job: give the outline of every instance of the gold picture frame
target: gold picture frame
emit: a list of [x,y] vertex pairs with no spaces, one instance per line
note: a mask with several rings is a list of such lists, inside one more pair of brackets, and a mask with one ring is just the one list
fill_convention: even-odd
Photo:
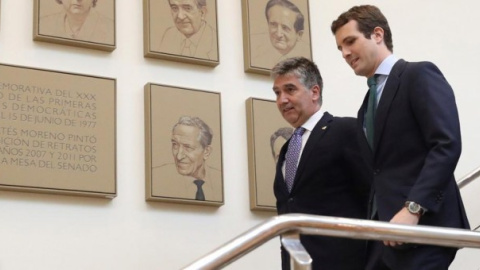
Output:
[[309,8],[308,0],[242,0],[243,26],[244,68],[246,72],[268,75],[275,64],[284,59],[297,56],[302,56],[312,60]]
[[145,99],[146,197],[146,201],[159,201],[216,206],[224,205],[222,150],[221,117],[220,93],[158,84],[148,83],[145,87]]
[[116,23],[115,0],[93,0],[93,2],[87,1],[83,1],[76,3],[66,2],[62,4],[62,0],[34,0],[33,40],[87,48],[108,51],[113,51],[116,47]]
[[115,102],[116,90],[116,79],[3,64],[0,64],[0,116],[2,124],[0,128],[0,189],[3,190],[89,196],[94,197],[113,198],[117,195],[116,186],[116,106]]
[[[189,0],[180,4],[177,0],[144,0],[144,53],[145,57],[157,58],[174,61],[210,66],[218,66],[220,59],[218,45],[217,0],[198,1],[194,0]],[[187,22],[183,19],[183,15],[187,18]],[[204,2],[206,6],[200,6]]]
[[280,114],[276,105],[275,101],[250,97],[246,102],[247,130],[249,176],[250,204],[250,210],[276,211],[276,201],[273,190],[273,184],[275,176],[276,166],[281,147],[286,140],[293,134],[293,129],[283,118]]

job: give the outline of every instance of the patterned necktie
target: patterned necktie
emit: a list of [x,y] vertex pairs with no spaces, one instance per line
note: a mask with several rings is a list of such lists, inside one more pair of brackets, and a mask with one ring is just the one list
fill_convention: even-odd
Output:
[[302,145],[302,136],[305,131],[305,128],[299,126],[294,132],[291,138],[289,143],[288,148],[286,156],[285,179],[287,186],[289,193],[293,186],[295,176],[298,164],[299,156]]
[[205,201],[205,196],[202,187],[203,183],[204,185],[204,180],[197,180],[199,179],[193,181],[193,182],[197,187],[197,191],[195,196],[195,200]]
[[366,134],[367,140],[369,144],[371,149],[373,150],[374,146],[374,126],[376,110],[376,106],[377,88],[376,81],[377,75],[368,78],[367,83],[369,87],[369,97],[367,105],[367,111],[365,116]]

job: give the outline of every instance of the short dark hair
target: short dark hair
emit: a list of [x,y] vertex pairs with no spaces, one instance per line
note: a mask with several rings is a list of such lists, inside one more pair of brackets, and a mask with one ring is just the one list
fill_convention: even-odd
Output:
[[[93,0],[92,5],[94,7],[95,7],[98,0]],[[55,1],[59,4],[62,4],[63,3],[62,0],[57,0]]]
[[272,155],[275,159],[274,145],[275,141],[280,137],[285,138],[283,139],[288,140],[292,135],[294,131],[294,129],[290,127],[282,127],[278,129],[271,135],[270,139],[270,143]]
[[287,8],[291,10],[297,14],[296,20],[294,24],[294,28],[296,32],[303,31],[304,29],[304,17],[303,15],[296,5],[291,2],[287,0],[269,0],[265,8],[265,14],[267,21],[269,21],[268,12],[273,6],[281,6]]
[[181,116],[176,124],[173,126],[172,131],[179,125],[191,126],[199,128],[200,134],[198,139],[203,148],[207,148],[206,147],[211,145],[213,136],[213,133],[211,129],[204,121],[197,117],[187,116]]
[[312,61],[304,57],[293,57],[284,60],[276,64],[273,68],[271,72],[271,77],[275,79],[276,77],[286,75],[295,75],[303,85],[309,90],[314,86],[317,85],[320,87],[320,97],[318,102],[321,106],[322,102],[323,82],[320,72],[316,64]]
[[371,5],[361,5],[359,6],[355,6],[351,8],[347,11],[341,14],[336,20],[332,22],[331,29],[332,33],[335,34],[339,28],[346,24],[350,21],[355,20],[358,24],[358,30],[364,34],[365,38],[370,39],[375,27],[381,27],[384,31],[384,41],[386,46],[390,52],[393,52],[393,48],[392,33],[387,20],[378,7]]

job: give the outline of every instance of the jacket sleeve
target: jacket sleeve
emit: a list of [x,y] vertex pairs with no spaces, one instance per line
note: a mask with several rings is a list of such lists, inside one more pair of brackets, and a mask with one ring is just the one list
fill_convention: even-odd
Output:
[[427,62],[415,63],[408,73],[409,78],[408,83],[408,96],[415,119],[418,123],[425,143],[426,151],[424,162],[416,181],[409,194],[407,200],[415,201],[419,203],[430,211],[437,212],[440,206],[437,199],[447,187],[450,181],[454,181],[453,176],[454,171],[461,153],[461,137],[458,113],[453,90],[444,77],[441,72],[434,64]]

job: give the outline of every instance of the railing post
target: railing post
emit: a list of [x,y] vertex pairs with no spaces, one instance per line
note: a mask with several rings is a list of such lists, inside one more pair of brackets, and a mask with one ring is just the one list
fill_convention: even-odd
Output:
[[284,248],[286,249],[290,256],[291,269],[296,270],[311,270],[311,266],[312,260],[309,254],[301,243],[300,240],[299,235],[296,231],[292,233],[288,233],[282,234],[281,238],[281,242]]

